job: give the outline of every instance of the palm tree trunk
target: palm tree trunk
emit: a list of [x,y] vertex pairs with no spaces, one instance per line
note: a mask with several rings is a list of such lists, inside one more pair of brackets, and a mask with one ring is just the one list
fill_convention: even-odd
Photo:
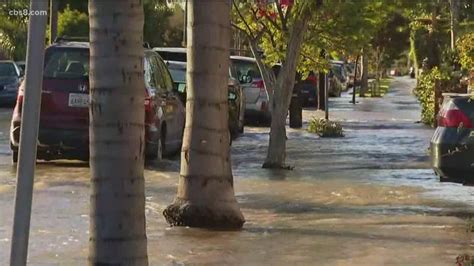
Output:
[[147,265],[147,243],[145,223],[144,170],[144,116],[143,39],[143,8],[141,0],[106,1],[100,0],[90,0],[89,5],[90,27],[90,83],[91,87],[90,124],[90,158],[92,190],[91,195],[89,257],[89,265]]
[[230,1],[200,0],[189,0],[188,5],[188,40],[187,47],[188,51],[187,82],[186,124],[181,155],[181,168],[177,196],[173,203],[164,210],[163,214],[170,225],[177,226],[207,227],[218,228],[239,228],[243,225],[244,220],[234,194],[229,144],[230,140],[228,129],[228,74],[230,55]]

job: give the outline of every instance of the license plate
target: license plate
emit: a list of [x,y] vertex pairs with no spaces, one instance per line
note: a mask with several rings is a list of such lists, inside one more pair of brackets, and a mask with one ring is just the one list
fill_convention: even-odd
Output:
[[87,94],[70,93],[69,96],[68,106],[71,107],[82,107],[82,108],[90,106],[89,105],[89,95]]

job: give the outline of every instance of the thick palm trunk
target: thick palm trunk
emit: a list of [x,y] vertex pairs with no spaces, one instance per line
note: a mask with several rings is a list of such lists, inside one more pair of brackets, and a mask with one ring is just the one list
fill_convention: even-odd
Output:
[[229,144],[228,121],[228,94],[227,87],[228,81],[230,33],[230,1],[200,0],[189,0],[188,5],[188,51],[187,84],[188,88],[186,108],[186,124],[181,155],[181,169],[177,196],[174,202],[166,208],[163,214],[170,225],[183,226],[225,228],[239,228],[243,225],[244,220],[234,194]]
[[285,165],[286,153],[286,118],[288,113],[288,109],[291,101],[292,93],[295,82],[296,69],[300,53],[305,32],[307,29],[310,16],[309,11],[304,11],[300,19],[296,21],[292,31],[287,49],[287,53],[278,77],[276,82],[276,86],[274,89],[274,95],[271,100],[272,119],[271,126],[269,146],[266,159],[263,165],[263,168],[289,168]]
[[147,265],[147,243],[145,225],[144,168],[144,89],[143,66],[143,9],[141,0],[106,1],[100,0],[91,0],[89,4],[90,24],[90,82],[91,86],[90,129],[90,158],[92,189],[91,196],[89,256],[89,265]]

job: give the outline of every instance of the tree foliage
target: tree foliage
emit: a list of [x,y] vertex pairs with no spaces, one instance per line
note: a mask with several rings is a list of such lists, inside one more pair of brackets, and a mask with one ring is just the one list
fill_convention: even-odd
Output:
[[167,7],[165,1],[153,0],[144,0],[144,13],[145,17],[144,28],[144,40],[149,43],[152,47],[159,46],[181,46],[182,36],[182,32],[183,32],[181,28],[175,28],[171,27],[169,19],[173,14],[173,10]]
[[65,9],[59,12],[58,19],[58,36],[78,36],[82,37],[85,36],[89,36],[89,18],[87,14],[75,9],[71,9],[68,5]]
[[14,10],[24,10],[28,8],[28,1],[20,0],[22,1],[9,1],[2,5],[0,5],[0,56],[4,56],[10,59],[17,60],[24,60],[26,53],[27,38],[28,18],[27,16],[15,15],[10,14],[9,11]]

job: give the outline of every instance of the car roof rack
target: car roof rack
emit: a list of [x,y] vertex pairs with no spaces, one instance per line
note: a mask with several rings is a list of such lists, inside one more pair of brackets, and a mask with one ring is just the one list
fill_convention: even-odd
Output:
[[55,38],[54,43],[65,42],[69,41],[84,42],[89,42],[89,37],[79,37],[63,36],[59,36]]

